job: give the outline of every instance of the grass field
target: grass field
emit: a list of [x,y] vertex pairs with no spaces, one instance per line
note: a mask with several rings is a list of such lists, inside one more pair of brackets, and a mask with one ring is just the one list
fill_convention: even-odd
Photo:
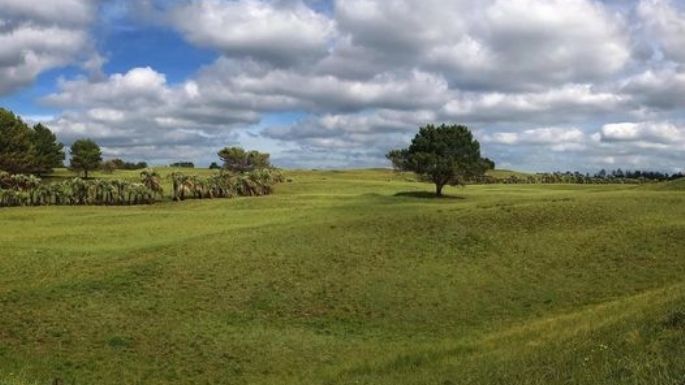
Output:
[[56,377],[68,384],[504,384],[685,384],[685,185],[681,182],[657,186],[495,185],[448,189],[448,199],[428,199],[432,186],[414,182],[411,177],[380,170],[359,171],[290,171],[273,196],[224,200],[191,201],[132,207],[49,207],[0,209],[0,385],[51,384]]

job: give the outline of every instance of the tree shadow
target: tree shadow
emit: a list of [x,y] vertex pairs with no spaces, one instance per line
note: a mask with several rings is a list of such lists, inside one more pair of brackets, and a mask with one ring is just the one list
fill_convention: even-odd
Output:
[[446,200],[461,200],[466,199],[461,196],[447,195],[437,196],[434,192],[422,191],[409,191],[407,192],[399,192],[393,195],[396,197],[416,198],[423,199]]

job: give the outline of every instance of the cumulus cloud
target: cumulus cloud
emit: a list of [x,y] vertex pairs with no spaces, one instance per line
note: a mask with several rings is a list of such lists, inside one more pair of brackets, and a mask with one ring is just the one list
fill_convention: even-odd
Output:
[[586,0],[562,0],[544,1],[524,0],[488,1],[456,0],[447,3],[435,0],[418,2],[411,0],[377,1],[365,0],[350,0],[337,3],[336,16],[341,33],[349,36],[350,40],[325,63],[332,68],[339,68],[356,60],[369,69],[391,65],[399,61],[401,65],[422,67],[444,72],[452,82],[462,86],[504,89],[511,88],[533,88],[568,82],[579,82],[591,80],[617,72],[625,65],[631,53],[621,18],[609,13],[599,4]]
[[640,74],[631,77],[624,81],[621,91],[632,96],[637,101],[642,105],[646,107],[667,110],[671,110],[681,108],[685,105],[685,72],[670,68],[655,71],[650,69]]
[[685,11],[677,9],[674,2],[667,0],[641,0],[638,9],[638,13],[646,27],[649,30],[659,46],[668,57],[680,63],[685,63]]
[[[212,50],[218,58],[181,80],[145,65],[110,74],[102,73],[104,58],[94,53],[80,63],[86,74],[60,80],[54,93],[41,99],[44,104],[62,111],[48,122],[66,142],[85,135],[98,139],[112,155],[163,161],[182,157],[208,161],[218,147],[238,141],[267,148],[284,166],[357,166],[386,164],[383,155],[389,149],[405,145],[419,126],[429,123],[452,122],[470,125],[482,143],[485,153],[500,163],[531,170],[567,168],[589,169],[604,164],[640,164],[644,167],[675,167],[681,149],[685,99],[683,11],[674,0],[648,0],[620,2],[584,0],[339,0],[327,7],[325,2],[301,0],[181,0],[173,2],[144,1],[121,9],[142,10],[146,16],[135,20],[174,31],[191,44]],[[93,20],[95,0],[65,0],[64,7],[30,7],[18,0],[0,0],[8,6],[0,20],[0,75],[0,93],[23,86],[47,69],[70,63],[90,46],[87,28]]]
[[126,73],[113,75],[101,80],[85,78],[60,81],[58,92],[44,98],[43,102],[52,106],[65,108],[64,113],[45,122],[64,140],[69,142],[82,137],[91,137],[101,143],[109,156],[125,155],[142,159],[166,160],[180,156],[192,159],[203,158],[212,152],[219,137],[229,142],[233,140],[231,129],[238,125],[247,125],[255,123],[259,120],[258,114],[252,110],[233,108],[227,110],[215,105],[206,104],[198,98],[198,85],[192,81],[177,85],[168,84],[165,76],[149,67],[131,69]]
[[640,143],[644,145],[659,145],[680,144],[685,142],[685,127],[679,126],[670,122],[627,122],[623,123],[615,123],[607,124],[602,127],[600,132],[602,141],[609,142],[629,142]]
[[560,144],[572,142],[573,143],[580,143],[586,140],[586,135],[582,130],[575,128],[548,127],[544,128],[528,129],[521,132],[496,132],[492,134],[488,134],[484,136],[484,141],[502,144],[516,144],[520,143],[535,144]]
[[610,92],[596,90],[590,85],[573,84],[538,92],[511,93],[493,92],[471,92],[458,94],[443,106],[443,116],[453,120],[483,123],[491,123],[499,121],[537,123],[567,123],[585,119],[589,116],[596,116],[612,112],[629,101],[624,96]]
[[94,16],[95,2],[90,0],[68,0],[57,2],[47,2],[38,6],[30,2],[21,0],[0,0],[0,70],[0,95],[7,94],[33,82],[38,75],[47,70],[69,64],[89,49],[90,39],[87,28]]
[[276,2],[252,0],[222,1],[218,0],[198,0],[173,8],[169,17],[172,24],[192,43],[217,49],[227,56],[249,56],[274,62],[280,64],[287,64],[322,56],[327,52],[327,46],[335,31],[333,21],[299,2]]

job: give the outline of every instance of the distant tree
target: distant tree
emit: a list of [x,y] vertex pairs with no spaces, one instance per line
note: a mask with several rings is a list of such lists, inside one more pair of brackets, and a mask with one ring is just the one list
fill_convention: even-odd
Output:
[[108,160],[101,163],[101,170],[105,173],[110,174],[117,170],[118,168],[114,160]]
[[127,162],[126,162],[119,158],[115,158],[110,161],[116,170],[117,169],[125,169]]
[[216,162],[212,162],[209,167],[209,169],[221,169],[221,168]]
[[429,125],[421,128],[407,149],[389,151],[387,156],[395,168],[404,171],[412,171],[435,184],[436,196],[442,196],[442,191],[445,185],[455,185],[464,184],[465,180],[478,176],[482,176],[490,163],[481,158],[479,142],[473,138],[472,134],[466,126],[458,125],[447,125],[443,124],[439,126]]
[[195,166],[193,162],[183,161],[179,161],[181,162],[177,162],[170,164],[170,167],[181,168],[195,168]]
[[115,158],[107,161],[103,164],[103,168],[105,165],[105,163],[111,163],[106,165],[108,169],[111,168],[122,170],[139,170],[148,168],[148,164],[143,161],[137,163],[125,161],[119,158]]
[[238,147],[227,147],[218,152],[218,155],[224,164],[224,168],[230,171],[241,173],[253,171],[257,169],[265,169],[272,168],[270,161],[270,155],[267,153],[261,153],[257,151],[246,151],[242,148]]
[[38,174],[43,174],[52,172],[54,168],[63,167],[63,162],[65,158],[64,145],[58,142],[56,136],[46,127],[41,124],[37,124],[33,128],[31,135],[31,139],[34,149],[34,172]]
[[84,171],[84,178],[88,178],[88,172],[96,169],[99,167],[102,160],[102,155],[100,147],[93,141],[89,139],[80,139],[73,143],[70,150],[71,156],[70,165],[70,169],[77,171]]

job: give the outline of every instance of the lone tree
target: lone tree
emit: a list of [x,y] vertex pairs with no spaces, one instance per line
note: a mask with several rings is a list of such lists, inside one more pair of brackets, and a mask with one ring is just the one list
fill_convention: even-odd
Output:
[[88,173],[89,171],[98,169],[102,160],[102,155],[100,147],[93,141],[89,139],[80,139],[73,143],[70,149],[71,156],[70,165],[70,169],[77,171],[84,171],[84,178],[88,178]]
[[414,172],[425,179],[431,181],[436,185],[436,196],[441,196],[444,185],[462,185],[467,179],[483,175],[490,166],[494,167],[494,163],[486,158],[481,158],[480,145],[466,126],[460,125],[447,125],[443,124],[439,126],[429,125],[422,127],[408,148],[399,150],[392,150],[385,156],[392,161],[394,169]]
[[268,153],[261,153],[257,151],[246,151],[242,148],[238,147],[227,147],[218,152],[218,155],[224,163],[224,168],[230,171],[239,173],[248,172],[258,169],[264,169],[272,167],[269,160],[270,156]]

